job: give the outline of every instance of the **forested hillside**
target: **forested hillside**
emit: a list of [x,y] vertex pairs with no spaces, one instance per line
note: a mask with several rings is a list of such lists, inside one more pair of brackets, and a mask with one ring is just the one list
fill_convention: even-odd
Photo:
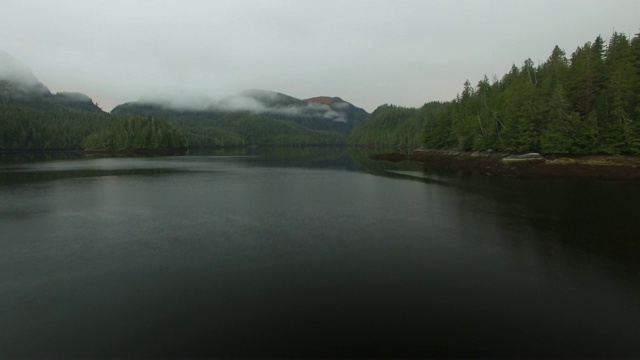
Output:
[[69,150],[97,149],[104,150],[163,149],[185,148],[189,145],[186,137],[182,131],[162,121],[130,116],[116,116],[103,112],[88,96],[78,93],[61,93],[53,94],[39,81],[29,78],[25,82],[23,74],[22,78],[0,80],[0,151]]
[[10,102],[0,98],[0,150],[7,151],[42,150],[77,150],[90,149],[113,150],[152,149],[165,149],[186,148],[189,144],[183,131],[160,120],[128,116],[115,116],[92,109],[81,109],[85,106],[77,103],[68,104],[42,101],[41,99],[21,100],[12,99]]
[[9,99],[0,97],[0,150],[49,150],[84,149],[84,141],[88,135],[106,126],[109,121],[108,114],[104,113],[90,112],[67,107],[40,99]]
[[53,94],[23,65],[4,52],[0,58],[0,116],[0,151],[49,150],[123,150],[203,148],[258,145],[296,146],[315,145],[334,145],[343,144],[347,134],[353,126],[369,114],[338,98],[331,98],[331,103],[318,103],[297,99],[279,93],[259,90],[247,91],[200,110],[180,109],[171,106],[139,102],[120,105],[110,113],[103,112],[87,95],[67,92]]
[[367,112],[337,97],[320,97],[303,100],[272,91],[258,90],[248,90],[215,102],[207,99],[200,107],[186,105],[197,103],[199,99],[169,98],[159,101],[142,101],[123,104],[106,113],[88,96],[80,93],[64,92],[54,94],[32,74],[28,68],[10,55],[0,51],[0,151],[47,150],[124,150],[198,148],[262,145],[295,146],[344,144],[345,138],[352,128],[368,116]]
[[263,145],[302,146],[307,145],[339,145],[344,144],[346,137],[357,124],[361,123],[369,114],[365,111],[337,97],[319,97],[303,100],[277,92],[262,90],[247,90],[238,94],[224,98],[216,102],[211,102],[197,109],[171,100],[162,101],[146,100],[119,105],[112,110],[112,114],[119,115],[151,116],[165,120],[187,132],[191,148],[228,146]]
[[238,94],[223,99],[216,103],[212,103],[208,110],[226,114],[234,112],[247,112],[269,116],[274,119],[292,122],[310,129],[317,130],[335,131],[346,135],[350,133],[354,127],[369,115],[366,111],[338,97],[316,97],[304,100],[299,99],[278,92],[263,90],[247,90]]
[[426,121],[440,110],[443,105],[438,102],[431,102],[418,109],[401,107],[390,105],[383,105],[377,108],[366,121],[359,124],[348,138],[347,143],[351,145],[384,146],[418,146],[422,144],[423,138],[422,130]]
[[[369,119],[356,128],[349,139],[349,143],[360,145],[396,144],[420,145],[427,148],[447,148],[463,150],[493,150],[511,152],[524,152],[535,151],[552,154],[640,154],[640,33],[632,39],[621,33],[614,33],[607,43],[600,37],[579,47],[569,56],[556,45],[547,61],[536,66],[530,58],[520,67],[515,66],[499,80],[485,77],[474,86],[467,80],[462,91],[453,101],[442,104],[433,112],[425,116],[417,115],[422,110],[385,106],[378,108]],[[421,137],[415,136],[418,127]]]
[[346,135],[337,131],[317,130],[305,127],[294,121],[279,120],[265,114],[258,114],[246,111],[222,112],[204,112],[171,110],[155,105],[121,105],[110,114],[102,111],[86,95],[78,94],[22,93],[15,96],[17,89],[4,82],[2,88],[4,92],[0,97],[0,151],[42,150],[68,150],[99,149],[108,150],[192,148],[204,148],[258,145],[297,146],[314,145],[343,145]]
[[344,144],[346,135],[336,131],[318,130],[303,126],[297,122],[277,119],[266,113],[256,113],[248,111],[190,110],[177,110],[154,104],[127,103],[113,109],[112,114],[119,116],[133,116],[152,117],[164,120],[184,130],[189,140],[189,147],[198,148],[233,146],[267,145],[290,146],[319,145],[337,145]]
[[299,146],[344,144],[374,146],[419,146],[432,149],[453,149],[475,151],[528,152],[533,151],[550,154],[640,154],[640,33],[631,39],[623,33],[614,33],[607,42],[600,37],[579,47],[569,56],[556,45],[547,60],[537,66],[529,58],[519,67],[514,65],[501,79],[485,77],[475,85],[466,80],[461,93],[450,102],[431,102],[418,109],[383,104],[371,114],[337,97],[319,97],[303,100],[272,91],[250,90],[195,109],[169,103],[139,101],[121,105],[106,114],[87,95],[76,93],[51,93],[29,70],[7,54],[0,54],[0,64],[4,78],[0,78],[0,150],[120,149],[199,148],[259,145]]

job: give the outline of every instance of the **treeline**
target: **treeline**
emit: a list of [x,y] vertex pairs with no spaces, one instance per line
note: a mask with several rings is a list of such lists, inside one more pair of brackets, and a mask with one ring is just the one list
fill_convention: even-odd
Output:
[[[489,80],[486,76],[474,87],[469,81],[465,82],[463,91],[453,101],[441,104],[432,113],[417,115],[427,110],[385,106],[376,110],[369,119],[355,129],[348,141],[358,145],[381,144],[419,144],[427,148],[453,148],[461,150],[490,150],[513,152],[525,152],[534,151],[553,154],[640,154],[640,33],[632,39],[621,33],[614,33],[607,43],[600,37],[577,48],[569,58],[557,45],[545,62],[537,66],[528,58],[521,67],[512,66],[511,71],[499,79]],[[380,125],[370,126],[369,122]]]

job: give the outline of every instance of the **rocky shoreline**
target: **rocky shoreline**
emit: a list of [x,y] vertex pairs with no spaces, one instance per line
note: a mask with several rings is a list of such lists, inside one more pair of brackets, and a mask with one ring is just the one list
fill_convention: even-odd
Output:
[[537,153],[519,155],[491,152],[470,152],[447,150],[437,150],[417,149],[405,154],[397,152],[372,154],[370,158],[374,160],[397,161],[407,160],[420,162],[430,166],[466,171],[522,177],[580,177],[607,180],[634,181],[640,181],[640,157],[634,156],[609,155],[571,156],[543,156]]

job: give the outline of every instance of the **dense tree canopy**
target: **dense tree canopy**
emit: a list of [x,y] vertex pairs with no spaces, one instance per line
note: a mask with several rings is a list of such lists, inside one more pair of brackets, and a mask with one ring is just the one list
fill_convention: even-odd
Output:
[[424,125],[428,120],[442,105],[437,102],[425,104],[421,109],[399,107],[392,105],[383,105],[377,108],[366,121],[359,124],[350,135],[346,142],[349,144],[356,144],[372,146],[381,146],[398,145],[403,146],[412,145],[416,146],[421,144],[422,140],[422,130]]
[[109,125],[94,133],[88,136],[84,142],[85,149],[113,149],[117,150],[136,149],[171,149],[188,148],[188,143],[187,138],[183,132],[174,126],[167,124],[166,122],[149,117],[145,119],[137,118],[123,118],[112,121]]
[[84,111],[55,104],[51,104],[30,100],[8,100],[0,98],[0,150],[50,150],[73,149],[84,149],[84,139],[90,134],[106,126],[109,121],[108,114]]
[[[465,82],[463,90],[454,100],[437,106],[431,111],[403,108],[384,105],[377,109],[369,119],[356,128],[349,138],[349,143],[361,145],[419,145],[429,148],[453,148],[461,150],[494,150],[512,152],[535,151],[554,154],[640,154],[640,33],[630,40],[624,33],[614,33],[607,43],[600,37],[579,47],[568,58],[563,50],[556,46],[547,60],[537,66],[528,58],[520,67],[514,66],[500,79],[489,80],[486,76],[474,87],[469,81]],[[416,115],[423,111],[423,116]],[[416,137],[418,131],[422,136]]]

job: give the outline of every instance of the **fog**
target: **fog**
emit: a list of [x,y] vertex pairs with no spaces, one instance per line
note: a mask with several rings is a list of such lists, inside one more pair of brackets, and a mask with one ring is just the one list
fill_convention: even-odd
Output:
[[[163,94],[165,103],[192,108],[206,108],[246,89],[267,89],[302,99],[318,96],[337,96],[369,111],[384,103],[406,106],[420,106],[428,101],[453,99],[466,79],[476,84],[484,75],[501,77],[513,64],[520,65],[529,57],[537,64],[547,59],[556,44],[569,54],[579,46],[599,35],[607,39],[614,30],[632,35],[639,31],[640,0],[483,0],[395,0],[310,1],[274,0],[199,1],[195,0],[57,0],[3,0],[0,13],[0,48],[24,63],[53,92],[69,91],[87,94],[107,111],[119,104]],[[232,108],[260,110],[262,104],[254,99],[235,98],[223,104]],[[319,107],[319,112],[340,122],[340,115]],[[299,111],[297,107],[277,111]]]
[[14,57],[0,49],[0,80],[7,80],[14,83],[23,85],[24,89],[28,89],[43,90],[42,85],[27,66],[26,66]]
[[170,109],[196,111],[219,111],[223,112],[236,111],[244,111],[259,114],[275,114],[289,116],[307,116],[316,118],[321,117],[330,121],[347,122],[349,104],[345,102],[336,102],[330,105],[306,101],[301,99],[291,98],[287,95],[272,91],[252,89],[216,100],[204,94],[183,91],[147,94],[138,101],[142,103],[159,105]]

